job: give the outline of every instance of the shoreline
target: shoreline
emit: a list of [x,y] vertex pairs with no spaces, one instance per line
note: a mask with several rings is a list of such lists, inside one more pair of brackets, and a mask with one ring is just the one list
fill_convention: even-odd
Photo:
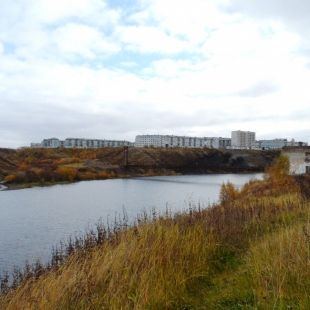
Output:
[[[13,183],[5,183],[5,185],[0,183],[0,191],[9,191],[16,190],[27,189],[35,187],[44,187],[57,185],[70,184],[79,182],[84,181],[107,180],[112,179],[110,178],[106,178],[108,179],[78,180],[74,181],[70,182],[70,181],[55,182],[51,183],[52,182],[47,182],[43,184],[38,182],[30,183],[23,183],[19,184]],[[114,179],[125,179],[130,178],[147,177],[160,176],[183,175],[198,175],[221,174],[236,174],[236,173],[236,171],[212,171],[214,172],[209,171],[208,172],[200,173],[193,173],[195,172],[190,173],[160,174],[161,175],[153,174],[154,175],[133,174],[125,176],[111,178]],[[237,174],[246,174],[263,173],[263,171],[239,171]]]
[[17,184],[8,184],[4,185],[0,185],[0,191],[16,190],[27,188]]

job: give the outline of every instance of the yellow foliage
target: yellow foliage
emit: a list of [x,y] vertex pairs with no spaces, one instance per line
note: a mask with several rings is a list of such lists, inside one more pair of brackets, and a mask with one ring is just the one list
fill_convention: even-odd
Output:
[[17,170],[19,171],[23,171],[27,169],[27,164],[24,162],[22,162],[19,166]]
[[238,197],[239,193],[238,189],[230,182],[228,181],[225,185],[225,183],[222,184],[220,192],[220,202],[224,204],[232,201]]
[[7,175],[4,179],[4,181],[10,183],[14,182],[15,178],[16,179],[15,175],[9,174],[11,175]]
[[275,192],[282,192],[288,189],[292,189],[290,190],[296,189],[297,191],[297,186],[294,181],[293,176],[289,175],[290,165],[289,158],[285,155],[281,155],[276,161],[274,165],[267,169],[266,176],[267,181],[271,182],[272,186],[272,191]]
[[98,173],[98,177],[101,179],[115,178],[115,173],[113,171],[109,173],[105,171],[102,171]]
[[57,172],[61,174],[65,179],[69,181],[73,181],[75,178],[77,174],[77,169],[72,167],[59,167],[57,170]]
[[103,171],[99,172],[98,176],[100,179],[104,179],[108,178],[108,173],[106,171]]
[[69,158],[71,159],[67,161],[70,163],[81,163],[82,161],[82,160],[76,157],[72,157],[73,158]]

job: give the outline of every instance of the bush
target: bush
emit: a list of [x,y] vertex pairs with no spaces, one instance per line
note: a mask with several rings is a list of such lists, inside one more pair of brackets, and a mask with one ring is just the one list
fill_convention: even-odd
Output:
[[16,177],[15,175],[11,174],[9,175],[7,175],[4,179],[5,182],[9,183],[13,183],[15,181]]
[[282,193],[287,190],[290,189],[294,189],[294,187],[297,191],[297,186],[295,181],[293,177],[289,174],[290,166],[289,158],[285,155],[281,155],[276,161],[275,164],[267,169],[265,177],[267,181],[271,183],[272,187],[271,187],[273,192],[276,193]]
[[59,167],[57,170],[57,172],[61,175],[64,180],[72,181],[75,180],[75,179],[77,175],[77,170],[76,168],[68,167]]
[[228,181],[225,185],[225,183],[222,184],[220,192],[220,202],[223,204],[227,204],[227,203],[232,201],[238,197],[239,196],[239,192],[237,188],[230,182]]

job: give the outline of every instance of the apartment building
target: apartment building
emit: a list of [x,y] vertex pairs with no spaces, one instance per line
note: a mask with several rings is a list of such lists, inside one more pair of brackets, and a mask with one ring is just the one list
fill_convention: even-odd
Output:
[[227,138],[215,137],[193,137],[185,136],[163,135],[137,135],[135,139],[135,147],[151,147],[149,146],[158,147],[164,147],[169,148],[176,147],[199,148],[207,147],[210,148],[225,148],[230,145],[231,139]]
[[244,149],[253,149],[256,147],[255,142],[255,132],[236,130],[238,131],[232,131],[231,134],[231,148]]
[[[64,140],[60,140],[57,138],[51,138],[49,139],[44,139],[41,143],[41,147],[46,148],[57,148],[61,147],[68,148],[93,148],[110,147],[129,146],[133,146],[133,143],[128,141],[122,140],[89,139],[79,138],[67,138]],[[38,145],[37,143],[33,143],[32,142],[31,147],[35,147],[32,145]]]
[[61,141],[57,138],[53,137],[55,138],[44,139],[41,143],[42,147],[45,148],[56,148],[60,147]]
[[291,140],[283,139],[275,138],[277,139],[261,140],[256,141],[256,148],[265,150],[272,149],[281,149],[284,147],[295,147],[308,146],[308,143],[299,141],[297,142],[293,139]]

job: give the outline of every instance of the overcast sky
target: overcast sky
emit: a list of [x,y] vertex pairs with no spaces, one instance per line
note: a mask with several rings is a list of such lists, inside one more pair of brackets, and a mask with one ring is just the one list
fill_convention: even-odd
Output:
[[69,137],[128,140],[133,142],[137,134],[170,134],[174,135],[231,137],[231,130],[247,130],[256,132],[256,139],[284,138],[310,142],[310,0],[250,0],[12,0],[0,0],[0,147],[19,147],[51,137],[62,139]]

